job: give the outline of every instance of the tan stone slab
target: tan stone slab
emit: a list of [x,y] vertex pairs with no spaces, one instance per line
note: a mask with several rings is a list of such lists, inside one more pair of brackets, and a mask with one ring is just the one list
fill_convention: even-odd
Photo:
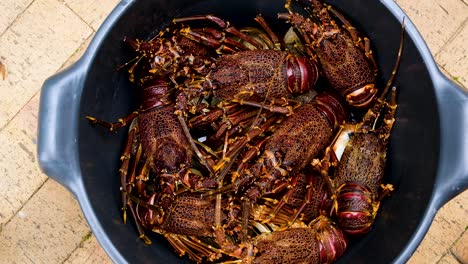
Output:
[[87,235],[82,242],[70,256],[65,262],[65,264],[76,264],[97,263],[104,264],[109,263],[113,263],[104,251],[96,239],[96,237],[90,233]]
[[448,222],[439,214],[437,214],[428,232],[419,246],[411,258],[409,259],[408,264],[413,264],[426,263],[424,264],[436,263],[446,254],[449,252],[450,247],[456,239],[460,236],[460,232],[458,228],[454,228],[455,225]]
[[414,23],[426,41],[432,53],[436,55],[444,45],[460,27],[464,21],[468,18],[468,6],[460,0],[433,0],[429,1],[423,0],[410,1],[406,0],[396,0],[396,1]]
[[[46,176],[42,174],[38,166],[36,153],[37,145],[37,128],[40,93],[38,91],[35,95],[0,133],[0,162],[0,171],[3,176],[0,179],[0,224],[4,224],[9,220],[46,180]],[[62,66],[62,69],[72,64],[81,57],[91,41],[92,34],[78,49]]]
[[438,263],[439,264],[460,264],[460,262],[451,254],[449,253],[447,254],[441,259],[440,260]]
[[455,78],[455,80],[459,82],[466,87],[468,87],[468,44],[468,19],[467,22],[460,30],[456,32],[454,37],[452,41],[445,46],[436,57],[436,61]]
[[60,71],[70,66],[81,58],[85,52],[88,47],[94,36],[94,33],[93,33],[86,39],[72,56],[64,63],[59,71]]
[[[451,251],[460,262],[464,264],[468,264],[468,231],[465,231],[464,233],[452,248]],[[465,215],[465,217],[468,217],[468,215]]]
[[0,38],[0,57],[8,69],[7,79],[0,82],[0,130],[21,108],[40,88],[45,79],[57,71],[67,59],[91,33],[92,29],[85,24],[78,16],[62,3],[55,0],[41,0],[33,3]]
[[37,116],[39,100],[39,95],[37,94],[21,111],[16,117],[4,130],[0,131],[0,171],[0,224],[3,224],[10,220],[13,216],[44,182],[46,177],[39,169],[37,163],[36,149],[37,137],[36,133],[37,129]]
[[407,263],[451,263],[454,261],[449,257],[450,248],[465,230],[468,225],[468,215],[466,206],[468,203],[468,191],[465,191],[450,201],[439,210],[427,234],[414,254]]
[[441,215],[446,221],[450,223],[453,229],[457,230],[459,234],[462,234],[468,226],[468,189],[462,193],[454,198],[445,205],[439,210],[438,215]]
[[11,221],[4,225],[0,234],[0,254],[2,263],[60,263],[64,261],[75,248],[79,245],[83,238],[89,231],[78,205],[70,193],[60,185],[52,180],[48,180],[44,185],[24,206],[15,216]]
[[103,0],[99,1],[79,0],[65,0],[65,3],[81,17],[85,21],[95,30],[97,30],[108,15],[113,9],[121,0]]
[[0,1],[0,36],[20,14],[24,12],[24,10],[34,1],[32,0],[2,0],[4,1]]

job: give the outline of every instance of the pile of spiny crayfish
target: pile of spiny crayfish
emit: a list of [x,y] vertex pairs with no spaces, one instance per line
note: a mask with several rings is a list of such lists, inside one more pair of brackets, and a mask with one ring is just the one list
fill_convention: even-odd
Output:
[[[402,54],[404,25],[394,69],[385,86],[380,90],[376,84],[378,68],[370,47],[370,40],[357,31],[343,15],[332,7],[317,0],[302,3],[307,15],[294,12],[291,0],[286,0],[285,13],[277,14],[280,21],[292,25],[284,37],[280,39],[263,16],[257,16],[253,27],[237,28],[221,18],[213,15],[201,15],[174,19],[171,25],[151,40],[145,41],[123,38],[138,56],[121,67],[128,69],[130,81],[138,86],[141,98],[138,110],[112,124],[89,116],[88,120],[113,130],[129,125],[128,138],[121,157],[120,177],[123,217],[125,222],[129,211],[140,236],[147,244],[152,243],[144,232],[152,231],[163,235],[180,255],[185,255],[197,262],[256,263],[331,263],[344,253],[350,237],[362,236],[371,229],[382,199],[394,189],[391,184],[382,185],[386,156],[386,147],[393,124],[396,108],[396,88],[392,86]],[[361,112],[360,121],[350,118],[352,112]],[[195,27],[198,22],[212,26]]]

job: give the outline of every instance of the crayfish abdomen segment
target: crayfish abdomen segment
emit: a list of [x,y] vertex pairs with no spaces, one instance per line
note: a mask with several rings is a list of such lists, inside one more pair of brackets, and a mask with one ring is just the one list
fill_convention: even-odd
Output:
[[138,120],[141,133],[140,136],[143,149],[153,171],[157,173],[163,172],[170,173],[176,173],[180,171],[182,165],[189,167],[191,163],[193,154],[190,145],[178,120],[174,113],[175,109],[173,105],[166,105],[168,106],[159,107],[140,113]]
[[339,187],[337,198],[338,206],[337,218],[340,225],[348,234],[356,234],[358,235],[367,233],[372,226],[375,216],[375,212],[372,201],[372,194],[364,187],[355,183],[347,183]]
[[337,213],[338,221],[341,228],[349,234],[360,235],[367,233],[372,226],[379,206],[378,190],[383,178],[384,173],[386,149],[384,144],[375,132],[371,131],[367,133],[357,133],[351,136],[351,140],[345,150],[335,173],[335,182],[338,187],[337,194],[337,200],[338,204]]

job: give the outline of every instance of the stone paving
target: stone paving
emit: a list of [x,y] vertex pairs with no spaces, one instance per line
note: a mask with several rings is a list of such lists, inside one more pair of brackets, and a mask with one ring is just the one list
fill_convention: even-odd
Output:
[[[38,105],[40,88],[45,79],[78,60],[102,22],[119,1],[115,0],[92,1],[88,0],[1,0],[0,5],[0,61],[7,67],[6,80],[0,79],[0,194],[0,263],[107,263],[111,262],[89,229],[76,201],[66,189],[43,174],[38,167],[36,154]],[[416,25],[427,42],[440,68],[450,77],[464,87],[468,87],[468,0],[418,0],[408,1],[397,1]],[[468,263],[468,191],[465,191],[445,205],[437,214],[426,236],[408,263]]]

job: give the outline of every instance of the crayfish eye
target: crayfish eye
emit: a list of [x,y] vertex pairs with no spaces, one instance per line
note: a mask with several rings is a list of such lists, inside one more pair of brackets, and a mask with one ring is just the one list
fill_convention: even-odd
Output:
[[288,90],[290,93],[295,95],[304,93],[312,89],[315,85],[318,79],[319,75],[318,69],[316,64],[309,60],[305,57],[296,57],[291,55],[287,57],[286,66],[286,70],[288,86]]

